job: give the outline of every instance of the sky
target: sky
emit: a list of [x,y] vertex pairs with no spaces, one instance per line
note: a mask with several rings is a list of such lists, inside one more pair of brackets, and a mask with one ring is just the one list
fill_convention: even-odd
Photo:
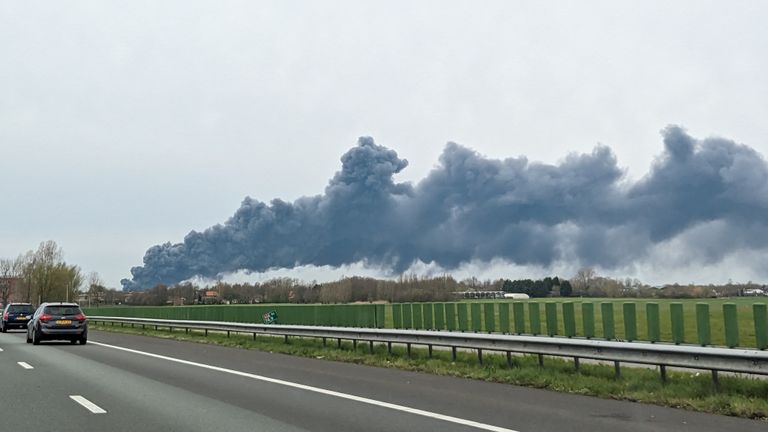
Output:
[[[324,195],[342,164],[340,158],[358,145],[358,138],[367,135],[408,163],[393,174],[394,183],[418,186],[440,168],[449,141],[474,152],[480,162],[515,158],[562,168],[571,155],[592,154],[597,144],[609,147],[621,172],[614,187],[637,190],[666,153],[662,129],[677,124],[700,143],[717,137],[755,149],[757,161],[768,153],[768,30],[764,25],[768,4],[760,1],[596,2],[463,2],[141,1],[49,3],[0,1],[0,257],[13,257],[51,239],[64,248],[66,261],[100,273],[108,286],[118,287],[153,245],[182,242],[187,234],[227,222],[247,196],[260,203]],[[699,221],[646,247],[641,255],[614,251],[629,258],[597,267],[602,275],[635,277],[652,284],[668,282],[701,283],[767,279],[764,236],[728,248],[728,253],[699,259],[685,251],[708,249],[732,237],[716,218]],[[414,264],[409,270],[427,273],[449,271],[460,277],[534,277],[555,272],[569,277],[585,260],[578,254],[560,254],[552,260],[514,259],[477,254],[457,264],[450,260]],[[236,274],[231,278],[252,280],[278,275],[320,280],[353,274],[392,275],[388,260],[352,253],[344,260],[298,260],[287,268]],[[758,196],[749,209],[757,225],[766,210]]]

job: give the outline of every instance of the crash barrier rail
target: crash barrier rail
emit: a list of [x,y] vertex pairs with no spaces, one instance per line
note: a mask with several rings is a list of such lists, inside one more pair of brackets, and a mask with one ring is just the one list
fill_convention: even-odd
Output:
[[732,348],[741,346],[768,349],[768,303],[724,303],[720,305],[701,302],[672,302],[668,303],[646,302],[589,301],[531,302],[463,302],[429,303],[297,305],[177,306],[167,307],[112,307],[86,308],[87,314],[164,319],[244,322],[263,322],[262,315],[274,311],[280,324],[427,330],[469,331],[594,338],[614,340],[685,343],[695,343],[701,346],[722,345]]
[[371,354],[374,350],[374,343],[386,343],[391,354],[393,344],[406,345],[409,357],[412,345],[427,346],[431,358],[434,346],[451,348],[453,361],[456,357],[458,349],[477,350],[478,361],[482,364],[484,351],[489,351],[506,353],[508,366],[513,367],[511,353],[532,354],[538,355],[539,365],[544,366],[544,356],[569,357],[573,359],[575,368],[579,369],[579,359],[586,359],[614,362],[616,378],[620,377],[620,363],[655,365],[659,367],[662,381],[667,379],[666,367],[688,368],[712,371],[712,378],[717,386],[718,371],[764,375],[768,375],[768,352],[751,349],[736,349],[655,343],[621,342],[576,338],[437,331],[380,329],[313,326],[251,324],[245,323],[90,316],[92,322],[148,327],[175,329],[204,331],[207,337],[209,331],[224,332],[229,336],[232,332],[252,334],[254,339],[259,335],[283,336],[288,343],[288,337],[322,338],[325,346],[328,339],[335,339],[340,348],[343,340],[352,340],[356,349],[358,342],[368,342]]

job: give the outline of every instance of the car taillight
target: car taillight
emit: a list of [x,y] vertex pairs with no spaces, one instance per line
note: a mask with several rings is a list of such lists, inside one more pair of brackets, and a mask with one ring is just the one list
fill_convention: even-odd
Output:
[[45,322],[46,322],[52,319],[53,318],[51,315],[47,314],[42,314],[39,318],[40,321]]
[[9,315],[8,312],[5,312],[3,315],[3,320],[7,320],[9,319]]
[[73,318],[76,320],[81,322],[86,320],[86,316],[84,314],[80,313]]

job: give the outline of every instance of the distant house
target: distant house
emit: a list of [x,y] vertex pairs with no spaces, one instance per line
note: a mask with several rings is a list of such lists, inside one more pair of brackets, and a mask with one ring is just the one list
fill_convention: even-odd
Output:
[[748,289],[744,290],[743,295],[746,296],[768,296],[768,292],[765,290],[761,288],[751,288],[753,289]]
[[530,298],[528,294],[522,293],[505,293],[504,296],[505,299],[523,300],[528,299]]

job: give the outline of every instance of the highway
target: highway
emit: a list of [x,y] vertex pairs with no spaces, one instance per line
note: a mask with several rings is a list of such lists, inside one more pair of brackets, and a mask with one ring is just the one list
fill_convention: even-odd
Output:
[[91,331],[88,346],[51,342],[38,346],[25,343],[23,332],[0,334],[0,431],[34,430],[79,431],[204,431],[208,432],[253,431],[508,431],[529,432],[554,431],[641,431],[665,432],[766,431],[767,423],[627,402],[608,400],[521,387],[253,351],[115,333]]

